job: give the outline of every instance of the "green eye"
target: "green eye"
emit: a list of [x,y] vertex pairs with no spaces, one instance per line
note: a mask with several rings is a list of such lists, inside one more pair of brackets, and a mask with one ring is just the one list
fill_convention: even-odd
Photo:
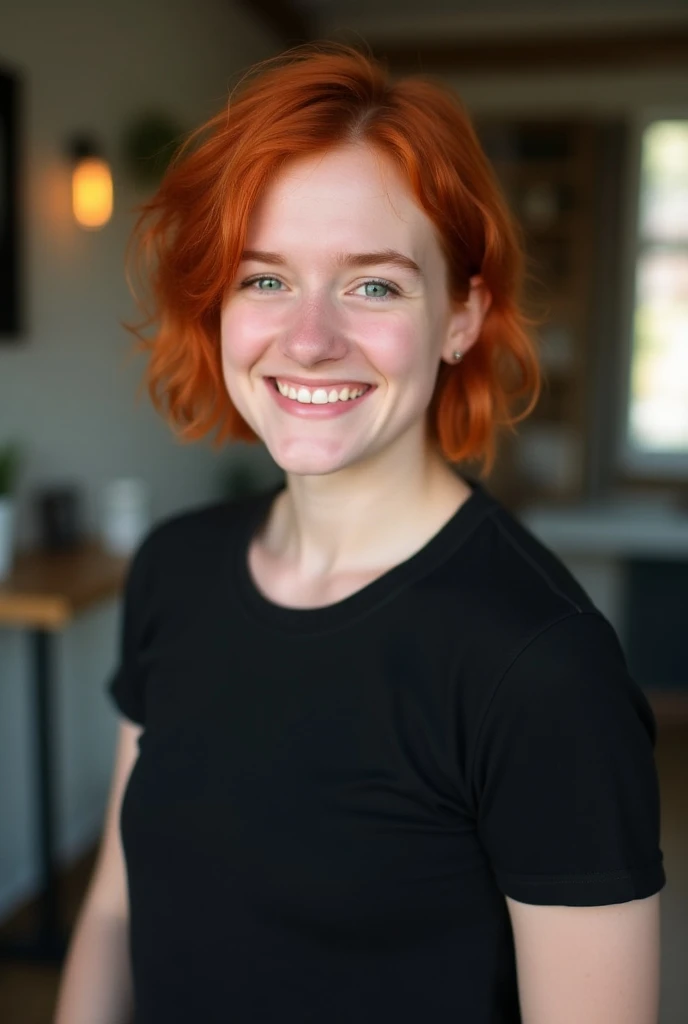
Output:
[[[278,290],[279,286],[281,286],[281,282],[277,278],[269,277],[264,277],[257,279],[253,282],[259,286],[258,290]],[[266,284],[271,286],[269,287],[259,287]]]
[[[375,300],[384,301],[400,295],[399,289],[394,285],[389,282],[382,280],[370,280],[365,282],[359,287],[363,287],[366,291],[364,297],[370,300]],[[368,291],[368,289],[378,289],[377,292]]]
[[384,295],[380,291],[374,292],[367,292],[367,297],[374,298],[381,298],[386,296],[386,294],[390,289],[388,285],[382,282],[372,281],[367,283],[363,286],[367,289],[384,289]]

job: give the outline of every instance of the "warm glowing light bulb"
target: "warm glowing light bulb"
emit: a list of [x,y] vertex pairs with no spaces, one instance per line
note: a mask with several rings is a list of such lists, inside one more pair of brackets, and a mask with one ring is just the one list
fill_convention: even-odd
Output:
[[113,209],[113,185],[109,164],[104,160],[93,155],[81,159],[75,164],[72,175],[72,190],[73,210],[75,218],[82,227],[93,229],[101,228],[110,220]]

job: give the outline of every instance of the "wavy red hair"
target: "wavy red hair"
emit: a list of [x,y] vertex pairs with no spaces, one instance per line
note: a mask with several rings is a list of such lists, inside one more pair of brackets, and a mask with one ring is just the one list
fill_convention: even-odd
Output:
[[236,275],[251,213],[266,187],[287,161],[353,142],[367,143],[383,153],[403,172],[417,201],[434,224],[447,262],[450,297],[458,303],[466,299],[469,277],[480,273],[493,299],[478,340],[458,366],[441,365],[429,413],[430,429],[449,461],[482,460],[484,474],[494,463],[498,428],[514,426],[533,410],[542,385],[536,352],[519,305],[524,261],[513,225],[469,119],[455,95],[443,85],[415,76],[392,82],[384,68],[371,57],[347,45],[322,43],[301,46],[257,65],[246,74],[225,108],[188,138],[176,154],[157,193],[142,207],[133,235],[137,267],[148,285],[148,300],[139,302],[145,319],[129,328],[149,355],[145,381],[152,400],[184,440],[195,440],[216,429],[215,446],[228,437],[254,441],[255,435],[231,403],[223,380],[220,347],[220,311],[227,288]]

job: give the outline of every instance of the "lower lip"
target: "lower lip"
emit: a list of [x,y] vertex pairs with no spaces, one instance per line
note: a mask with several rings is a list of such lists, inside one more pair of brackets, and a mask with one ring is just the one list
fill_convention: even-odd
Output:
[[269,391],[279,407],[291,415],[304,418],[327,419],[343,415],[359,406],[375,390],[372,386],[358,398],[324,404],[302,403],[282,395],[276,387],[273,379],[264,378]]

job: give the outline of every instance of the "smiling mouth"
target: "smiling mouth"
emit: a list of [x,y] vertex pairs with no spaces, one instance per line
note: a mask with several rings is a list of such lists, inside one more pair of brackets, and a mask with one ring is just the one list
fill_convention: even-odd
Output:
[[284,397],[301,404],[325,405],[351,401],[360,397],[370,390],[372,386],[367,384],[336,385],[307,387],[301,384],[296,384],[283,379],[271,378],[273,386]]

